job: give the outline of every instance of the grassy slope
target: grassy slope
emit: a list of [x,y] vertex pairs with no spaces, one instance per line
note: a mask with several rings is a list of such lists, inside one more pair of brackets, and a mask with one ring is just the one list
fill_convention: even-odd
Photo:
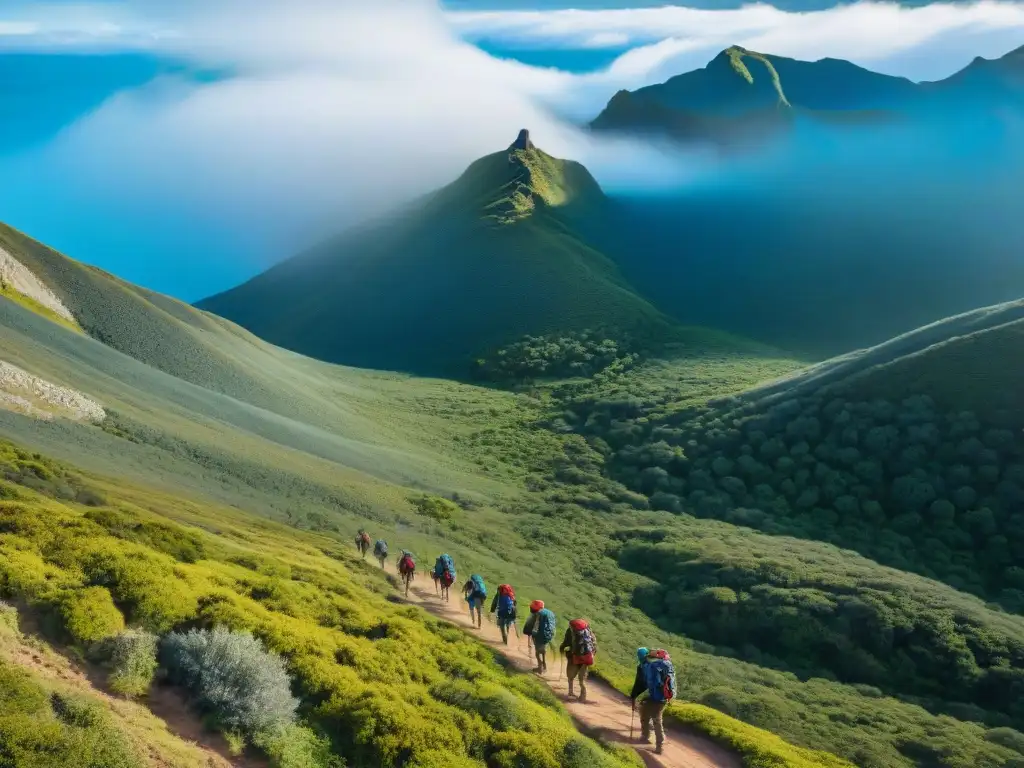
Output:
[[987,421],[1010,416],[1011,423],[1019,427],[1024,411],[1024,370],[1018,365],[1001,362],[1016,360],[1024,349],[1024,321],[1017,320],[940,342],[919,352],[870,369],[848,382],[852,391],[864,398],[884,397],[894,400],[901,400],[914,394],[928,394],[945,410],[960,409],[974,411]]
[[[703,652],[710,649],[656,625],[630,602],[630,594],[650,580],[618,569],[618,547],[640,525],[713,541],[733,527],[631,508],[637,499],[609,486],[594,494],[549,478],[553,466],[571,475],[577,458],[588,454],[577,441],[535,426],[557,402],[544,390],[518,395],[434,381],[327,366],[267,347],[226,323],[210,335],[227,361],[259,356],[255,392],[286,413],[261,410],[169,377],[0,301],[0,355],[54,381],[71,383],[118,412],[105,429],[41,423],[11,415],[0,416],[0,433],[70,459],[88,469],[273,516],[307,528],[338,529],[344,541],[358,524],[428,558],[445,548],[455,555],[461,568],[515,583],[521,593],[543,596],[561,616],[585,613],[602,627],[602,673],[622,685],[628,684],[633,649],[638,642],[671,648],[685,671],[687,697],[707,700],[799,744],[841,752],[863,766],[911,766],[902,751],[906,743],[938,745],[954,756],[942,765],[997,765],[998,749],[983,742],[984,729],[950,720],[945,724],[920,708],[826,681],[801,682],[794,676]],[[763,350],[701,353],[699,344],[674,362],[643,367],[607,385],[627,398],[655,399],[667,411],[793,371],[794,362],[766,356]],[[794,756],[786,763],[778,743],[723,716],[694,708],[679,715],[728,732],[723,739],[744,744],[750,765],[799,765]],[[420,487],[474,495],[483,505],[441,522],[418,515],[408,500]],[[760,552],[771,539],[750,531],[735,540],[737,552]],[[179,304],[141,293],[155,307],[162,301],[189,319],[224,323]],[[603,512],[589,507],[606,492],[616,499]],[[765,749],[783,762],[754,762]],[[317,413],[305,421],[294,414]]]
[[[5,329],[0,355],[58,381],[66,381],[94,394],[118,412],[118,421],[104,430],[61,423],[45,424],[9,414],[0,417],[0,431],[104,473],[208,497],[292,521],[300,526],[323,525],[307,516],[318,512],[343,531],[358,523],[395,536],[422,553],[450,549],[465,567],[514,574],[518,587],[537,594],[558,594],[551,603],[560,609],[578,601],[565,576],[569,563],[559,561],[552,570],[521,567],[537,557],[536,545],[510,533],[508,515],[486,506],[443,525],[417,516],[408,503],[410,487],[430,487],[430,477],[441,487],[495,500],[520,494],[525,473],[562,452],[558,440],[527,425],[542,415],[541,406],[524,397],[447,383],[337,368],[289,355],[290,371],[306,393],[328,390],[336,396],[335,407],[346,412],[349,430],[369,423],[382,428],[377,440],[401,434],[402,442],[372,454],[372,475],[351,471],[352,453],[328,461],[311,454],[324,451],[312,429],[302,435],[308,442],[283,449],[276,433],[261,438],[270,415],[169,377],[79,336],[74,340],[66,332],[15,307],[0,304]],[[432,443],[430,472],[403,461],[421,439]],[[755,731],[737,731],[732,738],[753,754],[765,749]],[[617,656],[628,658],[631,638],[624,632]],[[284,369],[264,371],[270,383],[286,377]],[[328,409],[332,428],[341,429],[342,419]],[[739,373],[741,381],[754,381],[760,372]],[[613,596],[603,589],[600,604],[611,606]],[[473,458],[473,474],[462,472]],[[595,616],[607,610],[594,603]],[[284,391],[299,390],[291,380]],[[407,488],[381,481],[382,476]],[[438,452],[438,435],[446,450]],[[239,347],[251,343],[243,335]]]
[[236,321],[273,342],[319,358],[370,367],[464,374],[472,358],[524,335],[602,327],[643,337],[669,335],[672,324],[627,285],[612,261],[587,243],[580,233],[600,224],[604,195],[582,165],[554,159],[537,149],[495,153],[473,163],[458,180],[389,220],[357,230],[280,265],[233,290],[200,302],[200,306]]
[[[60,607],[90,584],[102,583],[128,622],[160,635],[181,626],[224,626],[251,631],[286,659],[306,720],[322,730],[351,765],[459,766],[518,765],[548,768],[565,765],[623,767],[634,764],[630,758],[605,751],[577,735],[565,711],[539,681],[504,669],[483,646],[416,609],[396,606],[387,599],[390,589],[384,577],[335,540],[306,535],[235,512],[112,482],[89,482],[50,462],[0,443],[0,467],[8,479],[1,481],[0,589],[33,616],[44,617],[48,636],[88,654],[94,641],[76,635],[75,626],[61,622]],[[66,500],[67,489],[89,489],[90,507]],[[143,765],[141,758],[129,763],[78,763],[92,768]],[[0,730],[8,741],[15,724],[0,718]]]

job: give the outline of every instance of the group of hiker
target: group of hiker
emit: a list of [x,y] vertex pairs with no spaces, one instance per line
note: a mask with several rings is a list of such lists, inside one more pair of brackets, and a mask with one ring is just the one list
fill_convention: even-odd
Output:
[[[657,753],[661,755],[664,740],[663,711],[676,694],[675,672],[668,652],[658,649],[638,648],[637,653],[638,666],[630,696],[634,712],[639,708],[641,727],[641,742],[650,743],[653,728]],[[565,657],[569,697],[575,696],[574,687],[579,686],[578,703],[587,703],[587,680],[597,652],[596,634],[586,619],[578,618],[570,621],[558,650]],[[532,645],[537,664],[533,671],[539,674],[547,673],[547,649],[553,643],[556,632],[556,615],[540,600],[533,600],[529,605],[530,614],[523,625],[522,633]],[[489,612],[495,615],[503,643],[508,645],[510,629],[519,637],[516,595],[511,584],[500,584],[491,602]],[[474,574],[463,584],[462,593],[468,604],[472,623],[477,629],[482,626],[483,610],[487,596],[487,588],[481,575]],[[442,554],[436,559],[431,575],[437,593],[445,602],[449,602],[449,589],[456,581],[457,576],[454,561],[449,554]],[[407,595],[415,572],[415,562],[411,552],[403,549],[398,568]],[[388,553],[387,543],[382,539],[374,543],[374,553],[383,569]],[[370,546],[370,536],[361,529],[356,538],[356,545],[364,558]]]

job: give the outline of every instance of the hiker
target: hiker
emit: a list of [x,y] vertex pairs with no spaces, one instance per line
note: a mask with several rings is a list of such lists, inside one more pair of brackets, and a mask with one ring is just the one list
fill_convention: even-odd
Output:
[[533,600],[530,605],[531,616],[527,620],[524,626],[523,633],[532,639],[538,666],[533,671],[539,674],[547,673],[546,659],[546,649],[555,636],[556,618],[553,612],[545,608],[543,600]]
[[477,574],[473,574],[463,587],[463,591],[465,598],[469,604],[471,621],[474,622],[477,628],[482,628],[482,608],[487,595],[487,591],[484,581],[481,576]]
[[355,539],[355,543],[364,560],[370,547],[370,535],[360,528]]
[[568,695],[572,698],[574,681],[579,680],[579,703],[586,703],[587,697],[586,681],[597,650],[596,637],[587,620],[580,618],[570,621],[569,627],[566,631],[559,651],[565,654],[567,662]]
[[398,563],[398,567],[399,573],[405,586],[405,594],[408,596],[410,585],[415,573],[415,562],[412,553],[406,550],[402,550],[402,555]]
[[454,563],[450,555],[446,554],[442,554],[436,560],[433,572],[435,579],[439,582],[441,589],[441,596],[445,603],[449,601],[449,590],[451,585],[455,582],[456,576],[456,571]]
[[497,621],[504,645],[508,645],[508,635],[510,627],[518,633],[516,628],[517,608],[515,594],[511,584],[500,584],[490,606],[490,613],[496,613]]
[[640,702],[641,742],[650,744],[651,722],[653,722],[656,744],[655,754],[662,754],[664,741],[663,712],[667,703],[676,697],[676,678],[674,669],[668,653],[663,650],[650,651],[646,648],[639,648],[637,652],[638,664],[634,683],[630,696],[634,710],[639,698],[647,694]]
[[374,554],[380,563],[381,568],[384,568],[386,559],[388,555],[388,546],[385,540],[380,539],[375,542],[374,549]]

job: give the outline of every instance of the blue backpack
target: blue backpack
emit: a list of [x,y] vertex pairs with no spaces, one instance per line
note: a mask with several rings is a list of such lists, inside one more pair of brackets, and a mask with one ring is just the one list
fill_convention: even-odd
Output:
[[545,608],[539,611],[537,615],[536,627],[534,631],[534,642],[537,647],[545,646],[551,643],[555,636],[556,624],[556,618],[552,611]]
[[449,573],[454,581],[456,574],[454,563],[450,555],[446,554],[442,554],[438,558],[435,564],[434,573],[440,578],[445,572]]
[[667,702],[673,699],[676,693],[676,680],[674,668],[672,662],[666,658],[653,658],[646,662],[644,670],[648,691],[652,700],[658,702]]
[[470,594],[471,598],[485,599],[487,595],[487,590],[484,582],[481,576],[475,574],[471,576],[472,590]]
[[497,614],[498,618],[504,621],[514,621],[516,617],[516,606],[515,601],[508,593],[503,593],[499,595],[497,606]]
[[375,544],[374,551],[377,556],[386,557],[388,553],[388,548],[387,543],[383,540],[378,540]]

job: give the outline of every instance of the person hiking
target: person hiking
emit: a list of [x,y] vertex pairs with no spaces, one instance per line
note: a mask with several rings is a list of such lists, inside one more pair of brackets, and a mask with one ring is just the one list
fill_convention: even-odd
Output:
[[406,550],[402,550],[402,555],[398,563],[398,570],[405,587],[405,595],[408,596],[411,582],[413,580],[415,572],[415,562],[412,553]]
[[477,574],[473,574],[463,587],[463,591],[465,598],[469,604],[471,621],[475,624],[477,628],[482,628],[482,610],[487,594],[486,586],[482,577]]
[[508,635],[510,627],[518,633],[516,629],[517,605],[513,587],[508,584],[500,584],[490,606],[490,613],[496,613],[498,627],[501,633],[503,643],[508,646]]
[[570,621],[569,627],[566,631],[559,651],[565,654],[567,662],[566,670],[568,683],[568,696],[573,697],[574,681],[579,680],[579,690],[578,703],[586,703],[587,697],[586,681],[597,650],[596,636],[586,619],[579,618]]
[[388,556],[388,546],[385,540],[380,539],[375,542],[374,549],[374,554],[380,564],[381,568],[384,568],[386,560]]
[[450,588],[456,579],[456,571],[454,563],[450,555],[446,554],[442,554],[437,559],[433,571],[434,576],[439,583],[441,588],[441,596],[444,602],[448,602],[450,598],[449,593]]
[[368,551],[369,551],[371,542],[369,534],[362,529],[360,529],[355,539],[355,543],[364,560]]
[[637,649],[638,666],[630,696],[634,710],[640,698],[641,742],[650,744],[652,722],[655,736],[656,754],[662,754],[664,739],[663,712],[668,702],[676,697],[676,680],[675,671],[668,653],[663,650],[650,651],[646,648]]
[[546,653],[547,647],[552,641],[555,635],[556,621],[555,614],[544,606],[544,602],[540,600],[533,600],[530,605],[531,616],[527,620],[523,629],[523,634],[531,638],[538,666],[533,671],[539,674],[547,673],[546,659]]

